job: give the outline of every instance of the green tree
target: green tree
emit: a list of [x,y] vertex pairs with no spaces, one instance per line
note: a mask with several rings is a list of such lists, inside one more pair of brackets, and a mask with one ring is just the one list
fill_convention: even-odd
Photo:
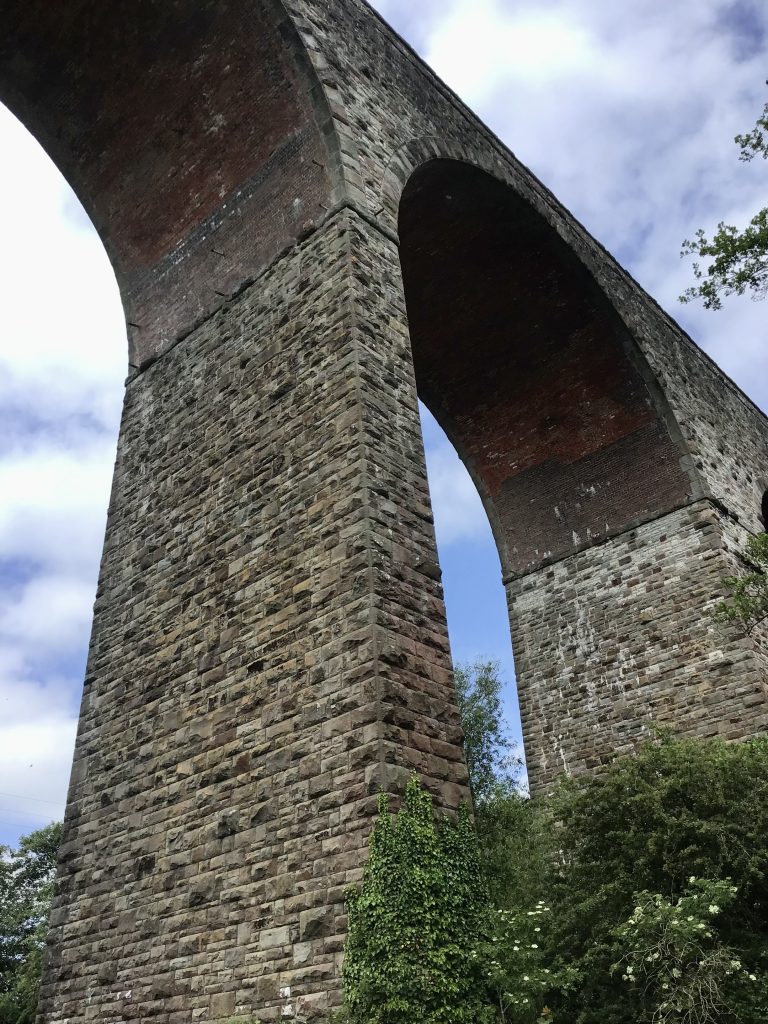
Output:
[[551,827],[545,803],[530,800],[520,787],[521,761],[516,756],[503,716],[501,696],[502,683],[497,662],[480,660],[471,665],[458,665],[456,671],[458,699],[465,735],[465,749],[474,799],[479,862],[489,895],[486,942],[480,947],[491,1005],[500,1024],[533,1024],[550,1019],[546,1006],[548,991],[566,976],[555,976],[545,959],[543,937],[549,926],[549,909],[544,898],[544,882],[551,855]]
[[547,802],[543,800],[532,800],[518,792],[500,786],[477,808],[476,815],[480,863],[493,906],[501,910],[516,912],[529,910],[546,897],[545,880],[552,854],[553,830]]
[[54,886],[57,852],[61,836],[61,824],[53,824],[20,838],[18,850],[0,846],[0,1024],[31,1024],[35,1015],[44,941]]
[[[734,745],[717,740],[675,740],[663,735],[634,754],[618,759],[604,771],[564,782],[551,797],[557,855],[551,862],[547,884],[552,909],[550,933],[546,936],[548,960],[553,971],[570,970],[578,982],[549,995],[555,1019],[570,1024],[617,1024],[659,1020],[659,985],[629,984],[613,967],[626,957],[628,935],[621,930],[636,909],[639,891],[645,900],[659,898],[659,914],[690,896],[691,878],[732,885],[736,891],[711,924],[711,949],[729,950],[745,969],[730,976],[722,972],[716,978],[722,1004],[718,1024],[763,1024],[768,1017],[765,978],[768,967],[768,738],[762,737]],[[709,1018],[682,1015],[665,1019],[690,1023]],[[687,956],[692,973],[696,956],[678,948],[678,954]]]
[[457,696],[465,738],[465,750],[474,802],[480,861],[493,906],[506,911],[534,905],[540,894],[544,863],[544,808],[528,799],[519,786],[522,766],[504,719],[501,696],[502,686],[498,663],[490,660],[479,660],[472,664],[459,664],[455,671]]
[[503,719],[501,692],[503,686],[497,662],[479,660],[472,664],[458,664],[455,669],[455,681],[458,704],[465,737],[465,752],[474,802],[477,809],[490,799],[515,788],[520,775],[521,760],[513,755],[514,746]]
[[763,533],[749,538],[746,547],[746,558],[751,570],[739,576],[725,578],[724,583],[730,592],[729,598],[717,607],[716,614],[722,621],[735,624],[746,636],[768,619],[768,533]]
[[361,888],[348,896],[349,926],[343,973],[347,1009],[351,1024],[482,1024],[495,1019],[488,1005],[487,984],[481,952],[486,929],[487,893],[478,865],[477,840],[466,808],[455,822],[445,817],[436,823],[431,798],[414,778],[409,782],[402,808],[394,818],[389,812],[387,798],[382,796],[370,843],[370,855]]
[[[759,210],[744,229],[720,222],[712,239],[708,238],[703,229],[699,229],[693,240],[684,241],[681,256],[695,255],[711,262],[704,269],[699,262],[694,262],[693,271],[698,284],[687,289],[679,300],[685,303],[701,298],[706,309],[719,309],[722,305],[722,296],[751,292],[756,299],[764,297],[768,288],[768,207]],[[740,160],[749,162],[757,156],[768,159],[768,103],[750,132],[734,137],[740,148]]]

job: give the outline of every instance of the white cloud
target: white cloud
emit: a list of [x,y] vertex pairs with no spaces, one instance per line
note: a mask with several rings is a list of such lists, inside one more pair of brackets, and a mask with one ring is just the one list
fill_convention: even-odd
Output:
[[61,576],[35,575],[30,581],[0,602],[0,641],[34,651],[36,661],[47,653],[58,655],[80,650],[87,639],[91,621],[94,591],[91,581]]
[[477,491],[466,469],[452,448],[448,444],[438,447],[434,446],[427,448],[427,459],[430,493],[433,506],[437,539],[440,546],[474,539],[484,535],[489,528],[486,514]]
[[11,724],[0,722],[0,824],[6,834],[22,834],[63,817],[77,723],[75,716],[52,716],[40,708],[38,713],[24,721]]
[[13,836],[62,817],[70,771],[76,726],[76,704],[66,681],[54,676],[42,680],[24,675],[23,658],[4,647],[0,652],[0,828],[6,836]]
[[0,462],[0,560],[23,560],[76,573],[82,578],[92,579],[95,575],[103,535],[114,456],[114,439],[101,434],[84,432],[70,448],[57,448],[50,444],[36,443],[18,447]]
[[0,106],[0,134],[4,158],[0,166],[0,221],[3,227],[3,244],[0,248],[0,279],[2,283],[2,318],[0,322],[0,409],[4,420],[19,409],[48,427],[59,430],[68,417],[87,418],[112,434],[116,433],[122,383],[127,371],[127,343],[119,293],[106,253],[74,194],[36,142],[7,110]]
[[490,530],[488,519],[476,488],[463,463],[428,409],[420,403],[420,412],[425,448],[430,494],[433,510],[438,547],[475,541],[487,537]]
[[455,4],[451,13],[437,25],[429,39],[426,57],[429,64],[473,107],[485,102],[502,88],[513,86],[516,81],[523,81],[539,86],[589,72],[597,66],[594,37],[566,10],[560,13],[540,7],[528,10],[523,6],[508,14],[496,0],[476,0],[472,3]]
[[8,112],[0,107],[0,222],[4,226],[0,259],[0,551],[0,842],[62,815],[72,753],[83,656],[88,637],[108,499],[127,358],[125,330],[115,279],[103,248],[76,198],[36,143]]

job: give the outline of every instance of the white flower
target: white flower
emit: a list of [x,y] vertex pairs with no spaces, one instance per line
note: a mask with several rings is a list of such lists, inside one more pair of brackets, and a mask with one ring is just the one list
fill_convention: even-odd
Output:
[[720,910],[719,906],[715,904],[711,904],[708,908],[709,913],[713,915],[717,914]]

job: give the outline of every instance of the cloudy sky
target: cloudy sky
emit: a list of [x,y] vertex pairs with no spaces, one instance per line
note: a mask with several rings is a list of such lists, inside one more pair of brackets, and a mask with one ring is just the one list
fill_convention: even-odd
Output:
[[[718,314],[679,305],[676,297],[690,282],[690,265],[679,260],[680,240],[723,219],[740,224],[766,202],[766,164],[741,165],[732,137],[752,126],[768,94],[768,7],[763,0],[440,0],[378,0],[378,9],[757,403],[768,409],[768,305],[740,298]],[[31,137],[0,107],[0,504],[0,843],[60,815],[66,791],[126,366],[126,344],[119,298],[105,253],[74,196]],[[427,416],[425,430],[454,655],[462,661],[486,655],[500,660],[508,681],[512,678],[510,642],[495,550],[476,494],[447,442]],[[514,694],[509,686],[509,714],[514,720]]]

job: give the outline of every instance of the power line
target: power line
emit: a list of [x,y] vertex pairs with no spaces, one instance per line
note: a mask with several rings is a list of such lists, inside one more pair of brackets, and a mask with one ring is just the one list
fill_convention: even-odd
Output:
[[9,797],[22,800],[47,804],[53,806],[60,807],[62,802],[60,801],[53,801],[16,794],[0,791],[0,796]]

